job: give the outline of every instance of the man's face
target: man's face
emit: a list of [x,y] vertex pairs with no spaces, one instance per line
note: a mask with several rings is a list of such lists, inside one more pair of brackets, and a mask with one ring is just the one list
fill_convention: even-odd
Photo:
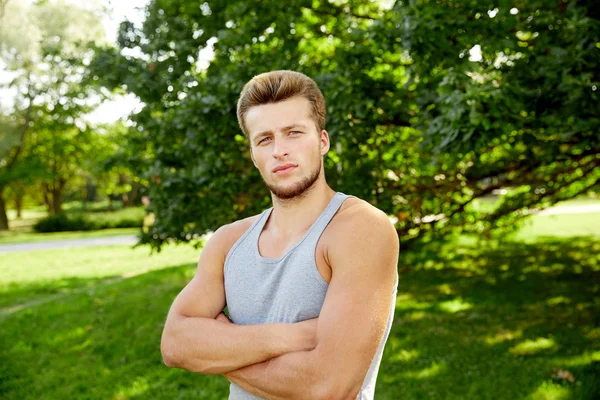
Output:
[[251,154],[254,164],[259,170],[266,185],[275,196],[281,199],[288,199],[301,195],[316,182],[322,171],[322,157],[329,149],[329,139],[326,131],[318,131],[311,116],[311,107],[309,101],[302,97],[295,97],[281,102],[255,106],[249,109],[245,117],[245,122],[249,137]]

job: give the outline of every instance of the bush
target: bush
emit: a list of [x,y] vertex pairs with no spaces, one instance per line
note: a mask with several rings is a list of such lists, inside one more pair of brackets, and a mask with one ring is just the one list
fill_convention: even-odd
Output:
[[120,228],[141,227],[143,222],[143,216],[136,212],[131,215],[123,214],[112,216],[96,216],[92,217],[84,214],[76,214],[72,215],[64,213],[52,216],[48,216],[38,221],[32,228],[37,232],[42,232],[46,233],[50,232],[73,231],[84,231],[106,229]]

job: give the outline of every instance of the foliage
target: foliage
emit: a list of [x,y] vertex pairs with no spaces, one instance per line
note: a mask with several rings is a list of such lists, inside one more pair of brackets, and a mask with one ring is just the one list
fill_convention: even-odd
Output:
[[[131,152],[133,147],[127,145],[128,128],[121,120],[114,123],[96,127],[98,132],[97,143],[94,154],[94,164],[87,170],[90,174],[90,181],[96,186],[98,193],[111,198],[118,195],[127,199],[129,203],[134,203],[138,202],[140,188],[148,184],[145,180],[135,175],[132,170],[136,166],[130,161],[135,158]],[[125,204],[128,206],[133,204]]]
[[[15,182],[29,185],[40,184],[50,212],[55,213],[60,212],[64,191],[70,181],[78,174],[93,148],[91,133],[81,117],[90,111],[102,97],[96,88],[87,81],[86,69],[91,57],[87,42],[99,38],[102,31],[99,17],[95,12],[68,4],[62,1],[26,3],[11,1],[3,2],[0,29],[0,64],[10,81],[1,83],[14,94],[13,102],[0,110],[0,122],[2,129],[0,136],[0,198],[5,186]],[[0,230],[8,228],[4,203],[0,200]]]
[[129,209],[125,212],[121,212],[114,216],[109,213],[105,213],[100,215],[94,214],[75,214],[61,213],[44,217],[34,224],[33,229],[37,232],[45,233],[52,232],[77,231],[87,231],[92,230],[121,228],[142,227],[144,216],[143,210],[134,213],[134,209]]
[[[92,67],[104,85],[135,93],[146,106],[134,118],[129,141],[138,171],[151,181],[149,210],[157,216],[154,226],[142,240],[158,248],[169,238],[185,241],[230,222],[259,212],[270,205],[269,194],[253,166],[235,117],[236,99],[244,83],[260,72],[277,69],[299,70],[314,78],[323,90],[328,106],[328,126],[333,145],[325,160],[327,179],[334,189],[361,197],[398,219],[395,226],[404,241],[430,233],[444,234],[459,231],[487,234],[493,226],[510,230],[529,208],[541,208],[588,191],[600,183],[599,127],[600,101],[600,9],[597,1],[501,1],[493,6],[477,1],[382,1],[352,0],[344,2],[296,0],[286,3],[286,13],[280,13],[281,4],[273,1],[153,1],[149,4],[145,23],[141,29],[128,22],[122,23],[117,47],[98,49]],[[493,213],[485,214],[471,207],[471,202],[504,187],[514,188]],[[200,55],[213,45],[215,57],[205,69]]]

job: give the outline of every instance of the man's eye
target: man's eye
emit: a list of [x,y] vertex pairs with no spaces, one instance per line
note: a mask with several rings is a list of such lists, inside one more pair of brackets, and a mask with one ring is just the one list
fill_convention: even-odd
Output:
[[270,139],[269,137],[266,137],[262,139],[257,143],[259,144],[263,143],[265,140]]
[[290,134],[299,134],[302,132],[296,131],[291,131]]

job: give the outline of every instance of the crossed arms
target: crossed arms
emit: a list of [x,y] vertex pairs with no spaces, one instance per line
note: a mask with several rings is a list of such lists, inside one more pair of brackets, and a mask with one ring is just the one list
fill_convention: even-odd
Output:
[[398,243],[396,232],[384,213],[369,206],[358,205],[347,210],[349,214],[336,225],[335,238],[343,245],[331,246],[326,256],[333,273],[319,318],[292,324],[235,325],[219,315],[225,306],[223,271],[226,252],[244,229],[244,225],[236,223],[220,228],[210,239],[201,254],[196,275],[176,298],[169,312],[162,337],[161,348],[165,365],[205,374],[221,374],[247,391],[263,398],[273,399],[306,398],[356,398],[378,346],[384,334],[393,293],[393,286],[397,279]]

